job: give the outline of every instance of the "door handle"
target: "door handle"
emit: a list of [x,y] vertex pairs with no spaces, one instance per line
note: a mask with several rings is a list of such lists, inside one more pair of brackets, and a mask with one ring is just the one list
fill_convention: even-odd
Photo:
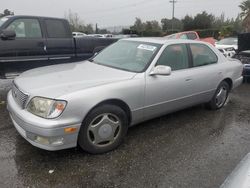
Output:
[[45,45],[44,42],[39,42],[36,44],[40,47],[43,47]]
[[44,42],[39,42],[37,43],[39,47],[43,48],[44,51],[47,52],[47,48]]
[[184,80],[186,81],[192,81],[192,79],[191,78],[187,78],[187,79]]

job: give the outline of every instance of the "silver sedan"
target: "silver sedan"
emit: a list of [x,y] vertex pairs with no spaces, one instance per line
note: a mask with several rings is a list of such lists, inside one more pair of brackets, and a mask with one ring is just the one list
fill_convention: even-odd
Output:
[[211,45],[197,41],[179,40],[170,40],[159,38],[136,38],[121,40],[108,47],[94,57],[84,62],[51,66],[31,70],[22,74],[14,80],[12,89],[8,94],[8,109],[14,125],[19,133],[29,142],[33,145],[46,150],[58,150],[77,146],[77,144],[86,151],[92,153],[102,153],[112,150],[120,145],[127,132],[128,127],[153,118],[198,104],[205,103],[208,108],[215,110],[222,108],[227,100],[229,92],[242,83],[242,72],[243,66],[240,61],[226,58],[216,49]]

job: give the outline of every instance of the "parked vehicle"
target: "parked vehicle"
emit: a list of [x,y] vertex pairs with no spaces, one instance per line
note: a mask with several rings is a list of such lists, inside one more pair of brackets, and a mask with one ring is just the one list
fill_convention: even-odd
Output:
[[236,53],[236,52],[238,49],[238,39],[234,37],[229,37],[231,38],[225,38],[215,43],[215,47],[219,49],[221,52],[223,49],[223,54],[227,57],[233,57]]
[[104,36],[107,38],[112,38],[114,36],[111,34],[105,34]]
[[79,60],[84,60],[90,58],[96,51],[96,49],[102,49],[105,47],[118,40],[119,39],[103,39],[90,37],[78,38],[73,38],[68,21],[64,19],[42,17],[30,16],[8,16],[0,19],[0,77],[6,77],[6,73],[14,72],[14,73],[37,67],[53,64],[78,61]]
[[88,36],[92,37],[101,38],[106,38],[105,35],[99,34],[89,34]]
[[239,60],[226,58],[211,45],[202,42],[186,40],[166,40],[162,38],[132,38],[121,40],[113,44],[88,61],[62,65],[58,65],[35,69],[25,72],[15,79],[12,90],[8,94],[8,109],[14,125],[20,134],[33,145],[48,150],[57,150],[74,147],[78,144],[85,150],[91,153],[103,153],[114,149],[120,145],[127,132],[128,127],[156,117],[201,103],[206,103],[209,108],[215,110],[223,107],[230,91],[242,83],[242,72],[243,66]]
[[83,37],[88,36],[84,33],[80,32],[72,32],[72,36],[77,38],[78,37]]
[[250,162],[250,153],[248,153],[237,166],[233,171],[227,178],[224,183],[219,187],[222,188],[246,188],[250,187],[250,178],[248,172],[249,174]]
[[243,63],[244,67],[243,73],[244,79],[244,81],[248,82],[250,77],[250,33],[243,33],[238,35],[238,48],[237,53],[232,57],[238,59]]
[[187,39],[201,41],[209,43],[213,45],[214,46],[216,41],[213,37],[201,38],[199,36],[197,32],[193,31],[186,31],[184,32],[176,33],[171,35],[165,36],[165,38],[172,39]]

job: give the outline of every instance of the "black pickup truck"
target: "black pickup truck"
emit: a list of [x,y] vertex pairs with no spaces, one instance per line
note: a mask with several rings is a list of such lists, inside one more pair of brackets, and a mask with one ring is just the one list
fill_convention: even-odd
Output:
[[244,65],[243,74],[242,72],[245,82],[250,82],[250,33],[243,33],[238,35],[238,48],[237,52],[234,56],[233,58],[239,59]]
[[14,74],[19,73],[32,68],[61,63],[66,63],[84,60],[89,58],[102,49],[118,40],[119,39],[87,37],[79,38],[73,38],[68,21],[64,19],[32,16],[8,16],[0,19],[0,78],[5,78]]

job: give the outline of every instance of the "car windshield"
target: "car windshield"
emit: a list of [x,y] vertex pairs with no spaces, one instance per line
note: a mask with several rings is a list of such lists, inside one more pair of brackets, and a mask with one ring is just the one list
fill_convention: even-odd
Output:
[[144,70],[153,58],[157,53],[159,49],[162,45],[161,44],[151,43],[140,42],[128,41],[118,41],[104,50],[91,60],[95,63],[111,67],[128,71],[136,72],[140,72]]
[[172,35],[167,36],[164,38],[171,39],[176,39],[177,37],[177,35],[176,34],[172,34]]
[[9,19],[6,17],[4,17],[0,19],[0,27]]
[[221,40],[217,43],[219,44],[224,45],[237,45],[238,41],[237,38],[226,38]]

